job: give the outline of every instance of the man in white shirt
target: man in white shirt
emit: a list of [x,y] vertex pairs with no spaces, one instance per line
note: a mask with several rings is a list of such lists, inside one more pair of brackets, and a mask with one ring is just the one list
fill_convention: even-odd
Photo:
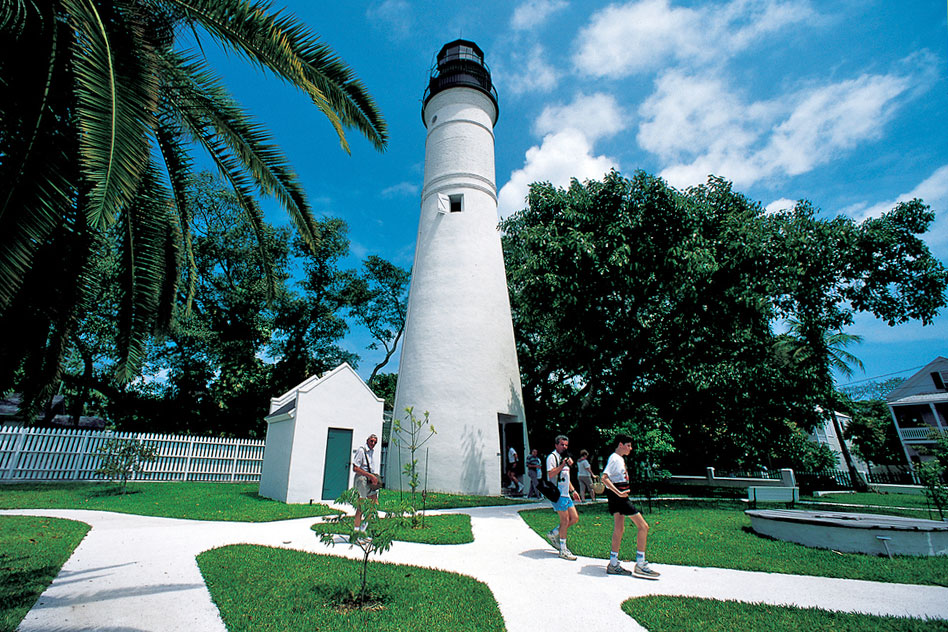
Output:
[[573,501],[573,496],[578,501],[578,495],[570,480],[570,467],[574,461],[567,455],[568,439],[565,435],[558,435],[555,440],[555,449],[547,458],[546,466],[548,479],[559,488],[560,498],[552,505],[559,515],[560,521],[559,526],[550,531],[547,536],[552,546],[559,551],[559,557],[568,560],[577,560],[576,556],[569,551],[566,544],[568,528],[579,522],[578,513]]
[[[610,560],[607,570],[607,574],[630,575],[651,579],[658,579],[660,573],[651,568],[645,558],[648,531],[649,527],[641,513],[629,499],[629,481],[625,461],[625,457],[632,452],[632,437],[620,433],[616,438],[615,450],[602,473],[602,480],[605,485],[609,511],[614,517],[614,527],[612,536]],[[626,515],[637,527],[636,548],[636,558],[633,571],[629,571],[620,565],[618,555],[624,531]]]
[[[366,444],[358,448],[353,456],[352,468],[355,473],[354,485],[362,499],[367,498],[376,503],[378,502],[378,491],[380,483],[374,463],[374,448],[378,441],[377,435],[373,434],[366,439]],[[365,527],[362,523],[362,511],[357,508],[354,519],[354,526],[357,531],[366,531]]]
[[513,446],[508,447],[507,460],[507,471],[506,471],[509,482],[508,489],[513,493],[522,493],[523,488],[517,475],[517,469],[519,458],[517,451]]

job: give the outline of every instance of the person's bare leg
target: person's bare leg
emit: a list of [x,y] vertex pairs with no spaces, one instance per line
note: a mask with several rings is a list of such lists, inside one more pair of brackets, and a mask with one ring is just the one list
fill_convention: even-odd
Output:
[[649,526],[640,512],[630,517],[630,520],[634,523],[637,529],[636,540],[636,546],[637,552],[645,552],[646,550]]
[[624,521],[625,517],[620,513],[616,513],[614,516],[614,526],[611,545],[611,551],[619,552],[622,538],[624,533],[625,525]]

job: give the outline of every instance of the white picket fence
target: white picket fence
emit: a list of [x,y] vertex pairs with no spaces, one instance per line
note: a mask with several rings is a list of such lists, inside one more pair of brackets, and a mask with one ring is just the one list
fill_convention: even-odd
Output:
[[2,426],[0,430],[0,482],[15,481],[64,481],[103,480],[95,472],[101,463],[97,449],[111,439],[138,440],[158,450],[158,458],[146,464],[135,480],[158,481],[203,481],[258,482],[261,476],[265,442],[261,440],[139,433],[126,433],[70,429]]

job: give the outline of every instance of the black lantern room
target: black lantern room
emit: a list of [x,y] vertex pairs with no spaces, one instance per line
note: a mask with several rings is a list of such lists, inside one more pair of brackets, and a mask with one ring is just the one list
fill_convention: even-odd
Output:
[[456,87],[468,87],[476,89],[490,97],[499,116],[497,93],[493,86],[489,68],[485,62],[483,52],[474,42],[458,39],[444,45],[438,54],[436,64],[432,69],[428,86],[425,91],[422,111],[433,96],[444,90]]

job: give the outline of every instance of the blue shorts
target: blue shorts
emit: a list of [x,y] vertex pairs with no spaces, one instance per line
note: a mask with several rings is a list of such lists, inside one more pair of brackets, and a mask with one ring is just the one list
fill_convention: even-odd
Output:
[[561,493],[560,499],[553,504],[554,510],[558,511],[566,511],[574,506],[574,504],[569,495],[562,495]]

